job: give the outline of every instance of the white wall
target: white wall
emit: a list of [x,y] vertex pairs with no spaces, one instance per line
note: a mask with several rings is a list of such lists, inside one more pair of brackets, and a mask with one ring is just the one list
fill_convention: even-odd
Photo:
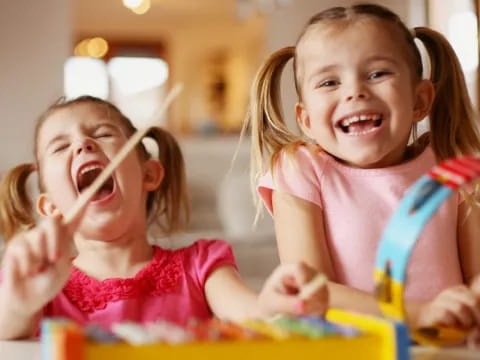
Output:
[[53,102],[63,94],[63,64],[69,53],[70,41],[70,0],[43,0],[39,1],[25,0],[19,0],[13,1],[1,0],[0,15],[0,46],[1,51],[0,60],[0,173],[20,162],[32,161],[32,150],[33,128],[36,116],[45,109],[46,105]]

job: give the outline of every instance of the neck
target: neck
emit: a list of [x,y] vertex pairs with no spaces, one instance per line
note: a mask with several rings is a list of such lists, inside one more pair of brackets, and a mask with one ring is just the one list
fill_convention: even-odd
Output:
[[122,236],[108,241],[91,239],[85,239],[78,235],[75,239],[75,244],[79,255],[74,259],[73,264],[84,273],[99,280],[111,278],[125,278],[132,277],[148,263],[152,259],[154,252],[152,247],[147,241],[147,237],[145,232],[141,232],[131,236]]

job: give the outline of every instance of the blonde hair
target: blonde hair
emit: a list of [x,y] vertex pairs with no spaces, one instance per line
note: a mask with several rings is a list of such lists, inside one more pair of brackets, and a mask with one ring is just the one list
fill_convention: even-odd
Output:
[[[135,133],[136,129],[128,118],[122,114],[118,108],[109,102],[92,96],[83,96],[69,101],[62,99],[47,109],[37,120],[34,135],[35,164],[23,164],[16,167],[5,174],[0,183],[0,232],[7,240],[20,231],[32,228],[35,224],[35,218],[32,203],[27,191],[27,181],[30,174],[38,169],[38,186],[41,192],[45,191],[37,155],[38,135],[41,127],[51,114],[58,110],[82,104],[88,104],[105,109],[110,117],[117,119],[128,137]],[[152,128],[145,136],[154,140],[158,147],[159,160],[166,170],[161,184],[158,189],[149,193],[147,197],[146,206],[149,223],[154,223],[167,235],[183,228],[189,220],[189,204],[187,192],[184,160],[179,146],[172,134],[162,128]],[[137,151],[140,160],[147,160],[151,156],[141,141],[137,146]]]
[[[435,86],[436,94],[430,113],[430,142],[438,161],[455,156],[477,153],[480,149],[480,138],[472,105],[467,90],[464,76],[455,52],[442,34],[425,27],[416,27],[413,34],[395,13],[382,6],[373,4],[360,4],[349,7],[332,7],[313,16],[306,25],[298,39],[295,47],[286,47],[275,52],[260,67],[253,82],[250,95],[250,105],[242,131],[242,138],[247,130],[251,131],[251,182],[252,190],[255,194],[255,187],[260,177],[268,170],[272,170],[281,153],[292,154],[297,146],[307,143],[302,136],[295,135],[286,125],[282,115],[282,106],[280,96],[280,81],[283,70],[288,61],[293,58],[293,66],[296,92],[299,99],[302,98],[298,65],[298,45],[310,29],[318,24],[337,25],[341,22],[348,25],[359,19],[368,18],[385,21],[400,32],[405,42],[407,51],[406,56],[411,68],[414,81],[420,81],[424,72],[420,53],[414,41],[415,37],[422,41],[429,55],[431,66],[430,79]],[[255,195],[258,209],[262,209],[259,200]],[[417,131],[414,126],[412,133],[415,140]]]

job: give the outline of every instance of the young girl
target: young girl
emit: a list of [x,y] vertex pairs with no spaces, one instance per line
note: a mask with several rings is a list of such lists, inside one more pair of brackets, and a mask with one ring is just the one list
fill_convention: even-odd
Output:
[[[0,215],[3,234],[9,241],[4,255],[0,289],[0,339],[11,339],[31,336],[37,331],[40,318],[47,316],[60,316],[69,318],[80,324],[96,323],[108,327],[114,322],[129,321],[146,322],[161,319],[184,324],[191,318],[202,320],[215,315],[228,319],[267,316],[277,313],[324,313],[327,300],[326,288],[319,289],[305,300],[299,296],[299,289],[315,275],[315,271],[302,264],[279,267],[267,281],[259,296],[250,291],[239,277],[230,247],[223,241],[200,240],[187,248],[171,251],[147,243],[147,217],[159,223],[167,235],[178,229],[188,217],[183,158],[177,143],[169,133],[156,127],[147,134],[158,144],[159,159],[152,158],[141,143],[129,154],[95,195],[75,223],[68,226],[62,224],[62,215],[68,211],[84,189],[88,187],[135,131],[130,121],[110,103],[91,97],[80,98],[51,106],[40,118],[35,131],[35,163],[18,166],[5,175],[0,192]],[[25,187],[28,174],[38,171],[40,194],[36,206],[38,213],[48,219],[36,225]],[[76,247],[78,255],[72,259],[71,243]]]
[[[321,12],[310,19],[294,47],[284,48],[271,55],[258,72],[251,93],[251,106],[244,129],[250,128],[252,135],[252,180],[267,208],[273,214],[281,263],[304,261],[311,266],[328,274],[331,306],[378,314],[379,310],[373,295],[373,269],[378,243],[388,220],[409,187],[438,161],[463,154],[474,154],[480,152],[480,139],[460,66],[453,50],[444,37],[431,29],[420,27],[411,32],[393,12],[379,5],[363,4],[347,8],[335,7]],[[406,297],[410,300],[407,309],[413,326],[441,325],[467,327],[480,324],[480,300],[467,285],[480,270],[477,241],[479,212],[459,196],[446,203],[425,228],[410,262]],[[295,107],[296,119],[301,131],[300,136],[289,130],[282,118],[279,88],[282,70],[292,57],[298,102]],[[414,39],[423,43],[430,57],[431,76],[424,80],[422,60]],[[430,120],[430,133],[418,138],[415,126],[428,115]]]

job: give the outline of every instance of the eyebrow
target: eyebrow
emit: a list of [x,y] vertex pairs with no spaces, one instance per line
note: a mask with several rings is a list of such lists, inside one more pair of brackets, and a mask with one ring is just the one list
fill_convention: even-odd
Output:
[[[369,63],[379,61],[385,61],[397,66],[399,65],[399,62],[393,58],[388,56],[380,55],[373,55],[375,56],[368,57],[365,62],[365,63]],[[341,67],[341,65],[335,64],[331,64],[324,66],[317,69],[311,74],[308,80],[309,82],[313,78],[319,75],[327,72],[332,71],[340,67]]]
[[333,70],[340,67],[338,66],[340,65],[332,64],[331,65],[327,65],[319,68],[317,69],[309,76],[308,81],[309,81],[313,78],[319,75]]
[[46,146],[46,149],[48,149],[55,143],[62,140],[66,140],[68,137],[68,135],[66,134],[59,134],[49,141]]
[[108,122],[102,122],[104,123],[100,123],[92,127],[90,130],[92,133],[96,131],[100,128],[105,127],[110,129],[113,130],[121,132],[121,127],[114,125]]
[[367,57],[367,62],[381,61],[385,61],[391,63],[395,65],[399,65],[399,63],[396,59],[389,56],[381,55],[375,55],[368,58]]

